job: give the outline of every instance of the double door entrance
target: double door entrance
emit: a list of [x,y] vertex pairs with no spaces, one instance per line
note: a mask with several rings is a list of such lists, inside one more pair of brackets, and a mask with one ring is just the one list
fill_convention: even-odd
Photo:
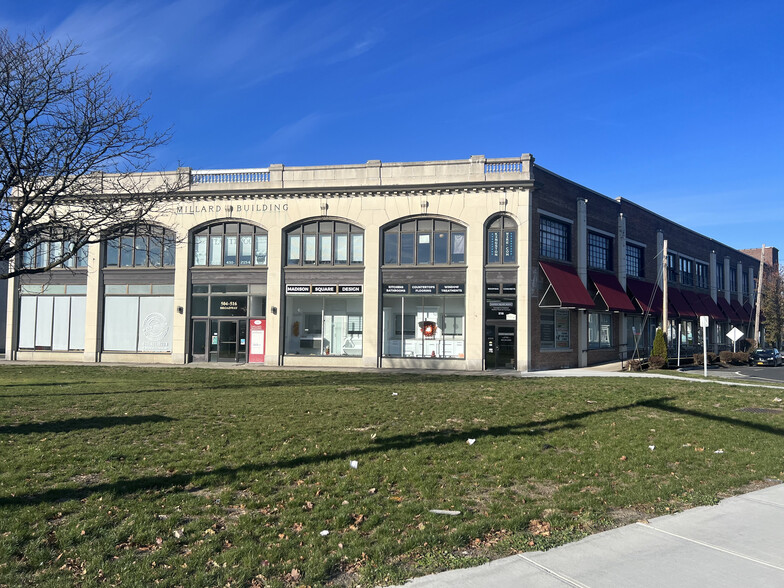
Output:
[[193,361],[244,363],[247,361],[247,340],[248,322],[247,318],[233,319],[193,319],[192,324],[191,339],[192,343],[191,350]]
[[485,369],[516,369],[516,326],[487,324],[485,332]]

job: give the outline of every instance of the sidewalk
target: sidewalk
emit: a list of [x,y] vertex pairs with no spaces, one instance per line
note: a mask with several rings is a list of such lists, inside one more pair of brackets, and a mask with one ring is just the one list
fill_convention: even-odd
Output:
[[499,560],[474,568],[447,572],[415,579],[405,584],[406,588],[488,587],[498,588],[517,587],[546,588],[577,587],[581,588],[620,587],[682,588],[693,587],[784,586],[784,483],[765,489],[723,500],[716,506],[695,508],[678,514],[665,516],[607,531],[549,551],[524,553]]

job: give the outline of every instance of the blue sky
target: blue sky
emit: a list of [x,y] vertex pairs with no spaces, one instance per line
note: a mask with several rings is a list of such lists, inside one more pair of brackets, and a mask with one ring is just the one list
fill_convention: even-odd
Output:
[[198,169],[266,167],[270,164],[305,165],[467,158],[475,153],[500,158],[531,152],[540,165],[608,196],[622,196],[734,247],[784,246],[784,2],[599,1],[410,1],[258,2],[234,0],[58,1],[1,2],[0,25],[14,34],[41,32],[82,43],[87,65],[108,65],[116,91],[149,100],[146,110],[156,128],[173,127],[174,140],[159,152],[156,167],[169,170],[181,164]]

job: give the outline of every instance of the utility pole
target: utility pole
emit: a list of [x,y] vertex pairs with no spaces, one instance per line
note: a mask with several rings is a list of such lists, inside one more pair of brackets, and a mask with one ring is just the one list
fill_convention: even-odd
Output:
[[757,282],[757,284],[755,318],[755,337],[759,347],[764,347],[762,340],[761,342],[760,319],[760,311],[762,294],[762,290],[764,274],[764,259],[765,245],[763,244],[761,249],[760,258],[760,264]]
[[666,341],[668,338],[668,255],[667,251],[668,247],[668,242],[665,238],[663,242],[662,259],[662,283],[663,299],[662,322],[662,328]]

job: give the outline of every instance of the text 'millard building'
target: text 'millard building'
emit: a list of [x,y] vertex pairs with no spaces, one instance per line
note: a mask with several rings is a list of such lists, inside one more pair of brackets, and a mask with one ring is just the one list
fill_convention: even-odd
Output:
[[[662,313],[660,252],[667,239],[670,344],[680,339],[684,352],[698,344],[699,316],[710,315],[709,350],[728,348],[727,332],[734,326],[752,335],[755,277],[759,261],[623,199],[610,199],[535,165],[531,154],[515,158],[393,163],[375,161],[354,165],[199,171],[182,167],[170,176],[184,178],[186,189],[161,202],[148,230],[131,232],[102,246],[92,246],[65,268],[9,280],[6,357],[22,360],[155,363],[224,362],[292,366],[326,366],[476,370],[505,368],[524,371],[589,365],[647,353]],[[35,264],[47,258],[44,250],[17,263]]]

